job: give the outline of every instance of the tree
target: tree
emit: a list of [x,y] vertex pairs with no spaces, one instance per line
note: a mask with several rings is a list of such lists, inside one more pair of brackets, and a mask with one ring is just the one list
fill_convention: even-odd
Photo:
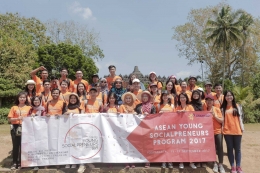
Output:
[[52,70],[52,75],[57,75],[60,70],[64,67],[68,69],[69,73],[69,78],[71,79],[75,79],[75,73],[78,69],[82,70],[83,74],[83,78],[90,80],[92,75],[98,72],[98,68],[96,66],[94,61],[90,58],[85,56],[79,46],[75,45],[72,45],[64,43],[61,43],[57,45],[54,44],[50,44],[39,47],[38,52],[38,63],[45,66],[51,73]]
[[90,57],[96,60],[103,59],[104,57],[103,51],[99,46],[98,44],[99,40],[99,34],[89,29],[87,25],[82,24],[71,21],[59,22],[55,20],[49,20],[46,24],[47,29],[47,33],[51,38],[51,39],[54,43],[58,44],[61,42],[68,44],[78,45],[82,50],[85,56]]
[[225,72],[226,56],[226,52],[228,48],[232,42],[240,42],[241,40],[241,34],[240,29],[241,25],[241,21],[237,20],[239,16],[238,15],[242,12],[238,11],[237,11],[233,13],[232,14],[231,9],[228,5],[227,7],[222,7],[221,11],[219,12],[217,11],[213,11],[215,19],[211,20],[210,18],[207,22],[208,27],[203,32],[211,34],[207,37],[206,41],[210,41],[213,40],[214,44],[213,43],[213,48],[223,47],[223,61],[224,62],[223,67],[223,72],[222,85],[224,89]]

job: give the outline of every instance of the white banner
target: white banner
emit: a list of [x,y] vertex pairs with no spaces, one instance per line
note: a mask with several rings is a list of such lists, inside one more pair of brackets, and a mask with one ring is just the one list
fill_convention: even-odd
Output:
[[40,166],[49,165],[62,165],[69,164],[92,163],[100,162],[113,163],[129,163],[148,162],[146,158],[127,140],[128,135],[140,124],[141,120],[138,116],[130,114],[124,114],[120,115],[114,114],[77,114],[79,115],[54,117],[30,117],[24,118],[22,129],[22,154],[21,158],[22,167]]

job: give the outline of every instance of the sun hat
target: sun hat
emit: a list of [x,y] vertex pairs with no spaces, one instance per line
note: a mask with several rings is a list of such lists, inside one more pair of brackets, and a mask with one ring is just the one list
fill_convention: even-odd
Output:
[[36,84],[34,80],[26,80],[28,81],[24,84],[27,85],[31,84],[36,85]]
[[194,76],[189,76],[188,82],[191,78],[194,78],[197,82],[197,78]]
[[150,98],[150,101],[152,97],[153,99],[153,97],[149,91],[145,90],[146,91],[143,91],[137,95],[137,99],[141,101],[141,98],[143,94],[148,94]]
[[204,92],[203,88],[199,87],[197,90]]
[[208,85],[212,86],[212,83],[208,81],[207,81],[204,86]]
[[138,82],[136,83],[140,83],[140,80],[136,78],[131,82],[133,83]]
[[127,95],[131,95],[133,99],[134,102],[136,99],[136,95],[130,92],[128,92],[124,93],[121,97],[121,98],[124,103],[125,96]]
[[205,100],[209,99],[214,100],[214,96],[213,98],[212,94],[208,94],[207,96],[206,94]]
[[149,77],[151,74],[155,74],[157,76],[155,72],[153,71],[149,73]]
[[176,79],[176,76],[174,75],[172,75],[168,77],[169,79],[173,77],[174,78]]

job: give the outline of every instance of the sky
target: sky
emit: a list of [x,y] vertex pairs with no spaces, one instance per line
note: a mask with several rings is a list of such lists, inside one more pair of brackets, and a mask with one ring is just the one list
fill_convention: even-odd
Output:
[[[175,26],[186,24],[188,14],[191,9],[203,8],[216,5],[223,1],[195,0],[166,0],[162,1],[156,0],[104,0],[77,0],[79,1],[65,0],[1,0],[0,11],[3,14],[7,12],[18,13],[26,17],[34,17],[44,22],[53,19],[60,21],[60,22],[72,20],[83,24],[87,24],[89,28],[100,34],[98,44],[103,51],[105,56],[103,60],[99,60],[96,64],[99,69],[99,76],[108,75],[108,65],[115,65],[117,68],[117,74],[129,74],[133,72],[134,66],[138,66],[140,71],[145,75],[153,71],[159,75],[168,77],[173,74],[180,78],[184,78],[193,75],[201,75],[201,64],[196,62],[193,66],[187,65],[188,61],[183,57],[179,57],[176,47],[177,41],[171,39],[174,32],[172,28]],[[260,16],[260,12],[259,8],[260,0],[225,0],[234,9],[244,9],[255,17]]]

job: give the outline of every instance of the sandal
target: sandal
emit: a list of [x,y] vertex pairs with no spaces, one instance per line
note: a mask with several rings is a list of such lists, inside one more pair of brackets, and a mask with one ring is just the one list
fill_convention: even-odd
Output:
[[17,165],[15,164],[13,164],[10,169],[12,170],[16,170],[17,169]]

